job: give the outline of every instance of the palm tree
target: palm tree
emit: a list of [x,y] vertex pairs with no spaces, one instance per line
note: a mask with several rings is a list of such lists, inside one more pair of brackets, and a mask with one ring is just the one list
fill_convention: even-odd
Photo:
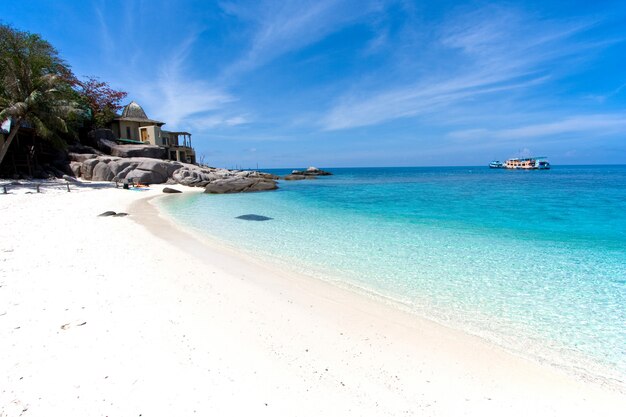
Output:
[[37,35],[19,31],[5,25],[0,25],[0,122],[11,119],[11,126],[8,136],[0,150],[0,164],[4,158],[22,123],[27,122],[34,127],[38,135],[44,138],[53,139],[61,132],[67,132],[66,120],[75,111],[75,107],[69,100],[73,76],[70,70],[58,56],[58,52],[47,42]]

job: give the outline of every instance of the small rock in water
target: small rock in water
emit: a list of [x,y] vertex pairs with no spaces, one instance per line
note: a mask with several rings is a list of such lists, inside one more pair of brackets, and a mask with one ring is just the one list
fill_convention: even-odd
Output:
[[238,219],[253,221],[263,221],[272,220],[272,218],[260,215],[252,214],[248,214],[239,216],[235,217]]
[[98,216],[100,217],[115,216],[116,214],[116,212],[112,211],[106,211],[102,213]]

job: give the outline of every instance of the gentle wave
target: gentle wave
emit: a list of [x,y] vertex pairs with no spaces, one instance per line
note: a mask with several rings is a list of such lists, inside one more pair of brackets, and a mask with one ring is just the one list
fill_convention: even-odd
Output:
[[[283,183],[277,192],[220,196],[197,194],[162,198],[160,206],[179,221],[199,231],[299,272],[364,290],[388,299],[415,313],[487,338],[509,349],[590,378],[624,382],[626,371],[626,166],[608,167],[558,167],[546,172],[516,172],[478,168],[380,168],[335,170],[335,176],[309,181]],[[254,222],[235,218],[248,213],[272,217],[272,221]]]

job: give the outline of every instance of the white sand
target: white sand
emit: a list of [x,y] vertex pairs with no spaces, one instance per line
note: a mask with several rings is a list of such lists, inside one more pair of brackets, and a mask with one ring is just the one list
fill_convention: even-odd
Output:
[[[626,395],[575,379],[514,356],[475,337],[402,313],[388,306],[319,281],[286,274],[232,252],[216,249],[175,227],[147,203],[132,203],[149,195],[159,195],[159,186],[145,193],[115,189],[93,191],[0,195],[0,416],[203,416],[266,415],[271,416],[518,415],[593,416],[620,415],[626,408]],[[129,217],[96,217],[105,210],[130,211]]]

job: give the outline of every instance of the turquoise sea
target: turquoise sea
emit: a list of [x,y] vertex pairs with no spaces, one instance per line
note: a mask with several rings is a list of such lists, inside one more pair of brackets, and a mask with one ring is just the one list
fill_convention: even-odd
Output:
[[[333,169],[335,175],[312,180],[280,183],[280,189],[274,192],[232,195],[181,194],[159,199],[159,205],[177,221],[256,256],[268,257],[281,266],[378,296],[414,313],[481,336],[509,350],[586,377],[620,385],[626,382],[626,166],[557,166],[548,171],[491,170],[485,167]],[[246,221],[235,218],[248,213],[272,217],[271,221]],[[289,170],[272,171],[283,175]]]

